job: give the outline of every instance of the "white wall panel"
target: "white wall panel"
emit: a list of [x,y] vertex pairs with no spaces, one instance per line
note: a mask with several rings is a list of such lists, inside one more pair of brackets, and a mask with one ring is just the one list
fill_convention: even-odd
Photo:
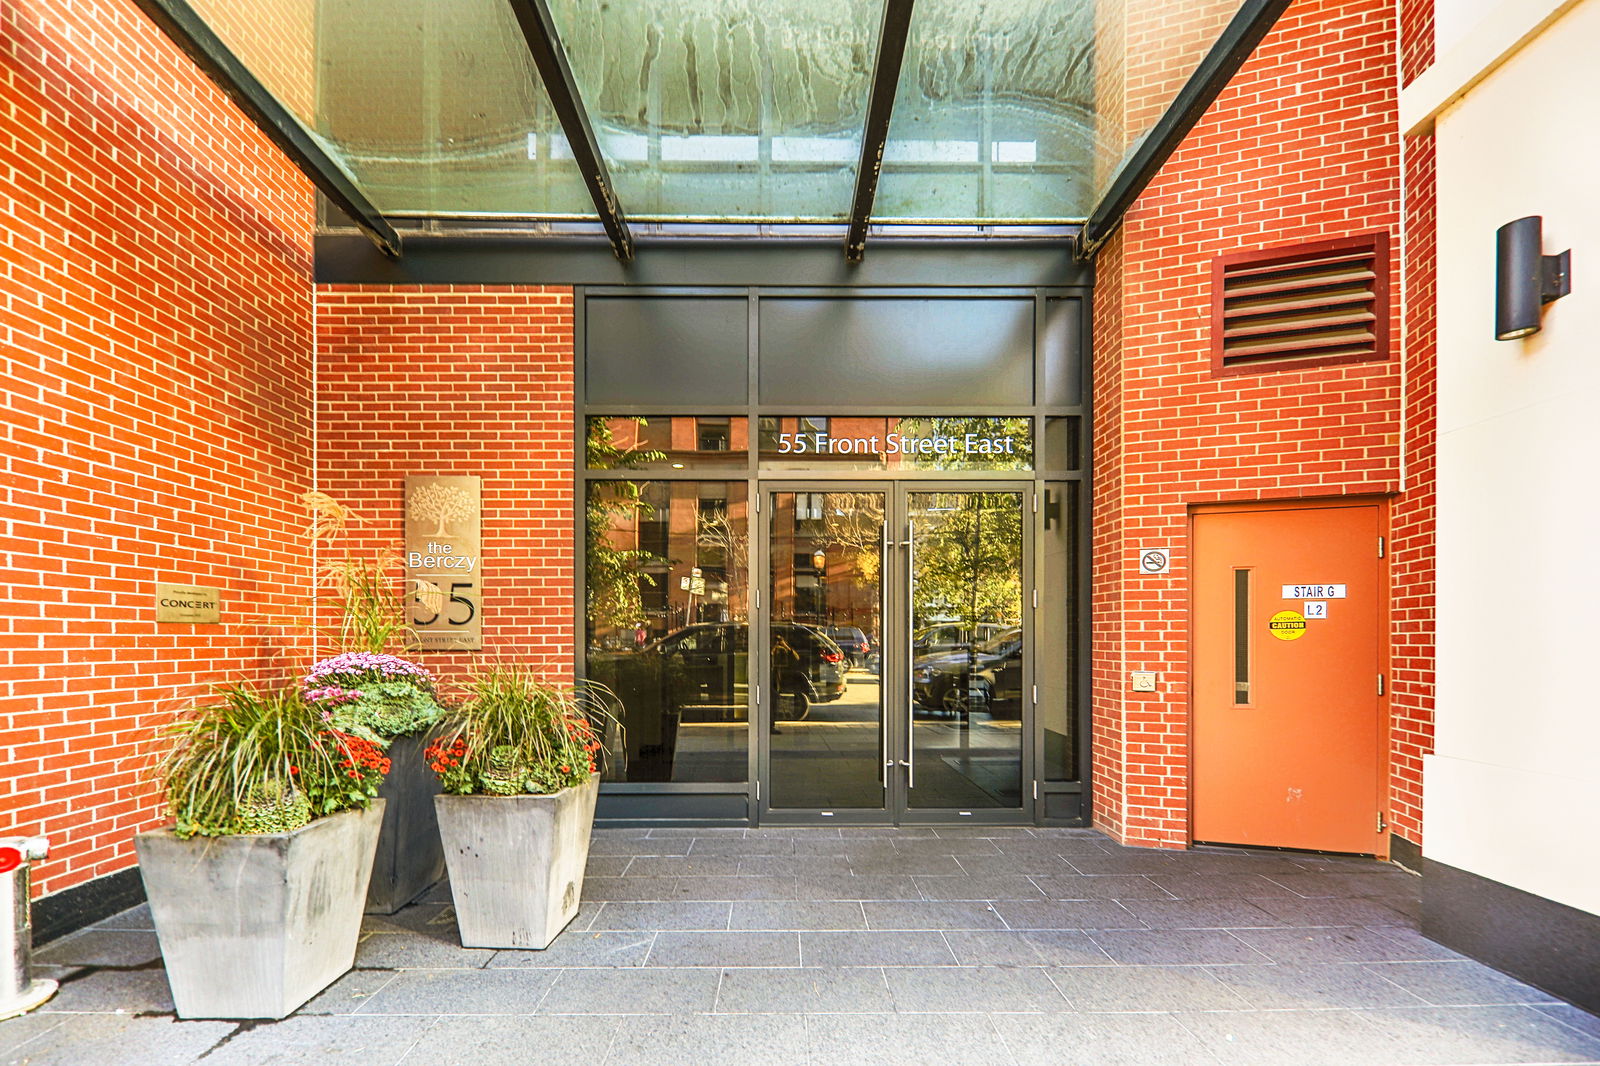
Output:
[[[1439,539],[1437,755],[1427,761],[1424,789],[1424,850],[1429,857],[1600,914],[1600,692],[1593,663],[1600,661],[1600,344],[1600,210],[1596,210],[1595,174],[1600,173],[1600,67],[1593,56],[1600,37],[1600,0],[1584,0],[1438,117],[1439,259]],[[1572,248],[1574,293],[1546,309],[1543,332],[1523,342],[1493,340],[1495,230],[1508,221],[1535,213],[1544,217],[1546,252]],[[1440,4],[1440,37],[1475,5],[1460,3],[1447,19]]]

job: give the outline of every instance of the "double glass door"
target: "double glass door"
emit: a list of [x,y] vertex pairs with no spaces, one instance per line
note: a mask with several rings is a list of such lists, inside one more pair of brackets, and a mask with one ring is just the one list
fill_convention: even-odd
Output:
[[760,668],[756,703],[759,797],[764,821],[891,821],[1004,820],[1022,815],[1025,737],[1031,735],[1032,687],[1028,544],[1032,487],[968,482],[951,485],[875,483],[762,486],[759,521],[764,586],[758,600],[753,662]]

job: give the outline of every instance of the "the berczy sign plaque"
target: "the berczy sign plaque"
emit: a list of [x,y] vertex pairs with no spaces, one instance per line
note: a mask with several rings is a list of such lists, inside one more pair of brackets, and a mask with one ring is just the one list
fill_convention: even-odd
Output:
[[474,476],[408,476],[405,480],[405,568],[410,597],[410,623],[420,650],[475,650],[482,649],[483,587],[483,560],[481,550],[481,478]]

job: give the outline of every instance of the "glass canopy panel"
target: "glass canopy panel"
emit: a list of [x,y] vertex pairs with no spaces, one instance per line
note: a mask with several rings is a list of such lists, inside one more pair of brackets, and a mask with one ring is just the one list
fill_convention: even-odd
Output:
[[593,217],[594,209],[509,5],[502,0],[278,0],[258,4],[235,0],[192,0],[192,7],[258,80],[346,167],[362,192],[385,214]]
[[881,0],[616,0],[610,3],[552,0],[552,12],[624,211],[633,219],[843,220],[849,211],[883,9]]
[[1042,221],[1080,219],[1090,211],[1096,81],[1096,0],[923,0],[915,5],[876,201],[874,220]]
[[316,131],[335,146],[367,196],[384,213],[444,216],[460,214],[529,217],[592,217],[595,211],[510,6],[500,0],[318,0]]
[[[625,213],[634,219],[840,222],[849,213],[884,0],[609,0],[549,0],[577,82]],[[1240,0],[920,0],[915,6],[873,221],[1057,222],[1084,218],[1104,193],[1113,175],[1167,109],[1242,5]],[[593,219],[594,208],[506,0],[190,0],[197,14],[350,173],[379,210],[392,215]]]

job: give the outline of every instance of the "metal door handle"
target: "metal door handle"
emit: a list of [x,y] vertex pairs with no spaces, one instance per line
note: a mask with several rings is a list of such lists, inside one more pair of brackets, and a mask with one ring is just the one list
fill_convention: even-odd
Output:
[[914,756],[915,752],[914,725],[915,694],[914,689],[914,584],[915,577],[914,564],[914,521],[908,517],[907,528],[906,636],[907,641],[906,650],[907,714],[906,749],[908,759],[901,762],[908,770],[908,789],[915,789]]
[[[887,507],[887,496],[885,496],[885,511],[881,525],[882,541],[879,567],[880,597],[879,616],[880,620],[886,617],[885,590],[884,575],[889,556],[890,543]],[[885,674],[885,664],[880,651],[879,675],[880,711],[880,729],[881,751],[885,770],[892,768],[894,763],[889,757],[889,745],[887,725],[887,709],[882,681]],[[880,773],[880,786],[888,786],[887,773]],[[881,640],[884,635],[880,632],[880,648],[883,647]]]

